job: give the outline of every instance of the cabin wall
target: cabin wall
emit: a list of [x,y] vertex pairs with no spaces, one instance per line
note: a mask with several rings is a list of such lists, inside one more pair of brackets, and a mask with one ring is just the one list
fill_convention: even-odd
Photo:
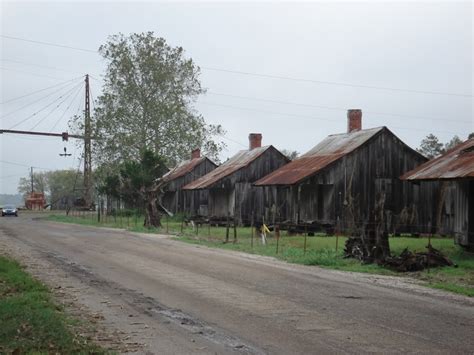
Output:
[[277,207],[271,207],[276,205],[276,188],[272,187],[264,188],[252,186],[254,182],[273,171],[288,163],[288,159],[272,146],[248,165],[216,183],[213,187],[209,189],[209,217],[226,217],[228,212],[238,223],[247,225],[251,223],[253,217],[258,222],[263,217],[267,220],[277,218],[274,212]]
[[429,232],[432,227],[434,213],[431,205],[425,209],[419,209],[417,201],[433,201],[436,190],[436,184],[420,187],[398,179],[401,175],[426,161],[425,159],[407,147],[392,134],[383,131],[357,150],[343,157],[316,175],[295,186],[286,189],[286,198],[288,202],[285,212],[288,219],[296,223],[305,222],[316,222],[322,224],[330,224],[344,231],[350,232],[365,225],[374,211],[376,202],[384,200],[384,217],[390,232]]
[[449,191],[446,195],[444,203],[444,210],[445,218],[443,222],[442,231],[443,234],[454,235],[456,243],[463,246],[474,248],[474,180],[468,180],[462,181],[457,181],[449,182]]
[[174,213],[181,213],[188,216],[203,215],[207,215],[208,211],[208,190],[194,191],[182,190],[182,187],[215,169],[216,165],[206,158],[201,164],[199,164],[190,172],[169,182],[165,189],[165,193],[162,199],[163,206]]

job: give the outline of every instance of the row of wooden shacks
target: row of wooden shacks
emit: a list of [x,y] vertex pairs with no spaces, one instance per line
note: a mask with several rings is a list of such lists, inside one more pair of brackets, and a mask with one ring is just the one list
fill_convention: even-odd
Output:
[[181,213],[189,217],[207,219],[212,223],[224,223],[229,220],[240,225],[279,224],[282,228],[311,231],[325,230],[330,232],[355,233],[376,219],[390,233],[439,233],[455,236],[458,243],[470,247],[474,247],[474,139],[470,139],[443,155],[430,161],[402,141],[386,127],[362,129],[362,110],[347,110],[348,129],[346,133],[330,135],[305,154],[291,161],[272,145],[262,146],[262,135],[254,133],[249,134],[249,149],[241,151],[219,166],[206,157],[202,157],[198,149],[192,152],[192,158],[181,163],[162,177],[167,183],[162,201],[163,205],[174,213]]

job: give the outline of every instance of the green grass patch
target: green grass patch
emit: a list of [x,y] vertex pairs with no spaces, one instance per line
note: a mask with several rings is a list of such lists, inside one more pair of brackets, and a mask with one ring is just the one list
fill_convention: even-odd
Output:
[[67,317],[53,301],[48,288],[28,275],[18,263],[8,258],[0,256],[0,353],[11,353],[15,351],[21,353],[86,353],[103,354],[108,352],[91,343],[88,339],[74,334],[74,327],[77,322]]
[[[226,228],[205,225],[194,228],[181,222],[181,217],[163,218],[161,228],[148,229],[143,227],[143,216],[136,216],[130,217],[108,216],[99,223],[96,215],[87,214],[82,216],[53,215],[48,217],[49,220],[67,223],[73,223],[114,228],[123,228],[137,232],[171,234],[175,235],[177,239],[185,242],[219,248],[273,257],[292,263],[308,265],[316,265],[321,267],[339,270],[387,275],[410,276],[424,281],[426,286],[443,289],[473,297],[474,289],[474,255],[465,252],[450,239],[443,237],[436,237],[431,239],[432,246],[442,252],[452,260],[457,266],[432,269],[414,273],[401,274],[373,264],[365,265],[354,259],[346,259],[342,256],[346,237],[326,236],[322,234],[306,238],[306,251],[304,236],[288,236],[284,230],[279,240],[270,236],[265,247],[255,233],[252,241],[252,229],[248,227],[237,227],[237,243],[233,242],[234,230],[230,227],[229,234],[229,242],[225,244],[226,234]],[[398,255],[406,248],[412,251],[425,251],[428,244],[428,238],[408,236],[390,237],[390,247],[393,255]]]

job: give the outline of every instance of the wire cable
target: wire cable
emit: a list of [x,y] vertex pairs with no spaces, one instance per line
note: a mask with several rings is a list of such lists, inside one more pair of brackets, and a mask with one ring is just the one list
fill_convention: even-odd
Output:
[[[275,103],[289,105],[293,105],[297,106],[318,108],[330,110],[347,111],[347,108],[336,107],[332,106],[326,106],[310,104],[293,102],[272,99],[253,97],[236,95],[220,93],[209,91],[207,93],[212,95],[228,97],[249,100],[266,102],[271,103]],[[395,113],[390,113],[375,111],[370,111],[364,110],[364,112],[374,114],[391,116],[398,117],[414,118],[433,121],[434,120],[447,122],[445,118],[440,118],[424,116],[412,115],[399,114]],[[450,118],[450,122],[472,123],[471,121],[457,120],[451,120]]]
[[22,74],[26,74],[32,76],[40,77],[45,78],[57,80],[64,80],[64,78],[62,78],[46,75],[34,73],[29,72],[15,69],[0,67],[1,70],[11,71],[13,72],[17,72]]
[[62,86],[58,89],[44,96],[43,96],[36,100],[28,103],[24,105],[19,108],[9,112],[1,116],[0,119],[4,119],[4,118],[24,109],[37,103],[51,96],[72,85],[77,84],[74,82],[69,82],[65,85],[60,85]]
[[7,100],[0,103],[0,104],[4,104],[12,102],[26,97],[31,96],[37,93],[45,91],[58,86],[61,86],[70,82],[78,80],[79,78],[83,78],[81,77],[83,76],[79,77],[62,82],[36,91],[31,92],[27,94],[10,99]]
[[[250,108],[241,107],[237,106],[220,104],[205,102],[200,102],[201,104],[220,107],[229,108],[239,110],[259,112],[283,116],[302,118],[313,120],[320,120],[324,121],[335,122],[335,120],[313,116],[296,114],[287,113],[283,113],[274,111],[263,110]],[[426,131],[426,129],[421,129],[410,127],[398,127],[390,126],[393,128],[408,130]],[[430,131],[444,133],[459,134],[459,132],[448,131],[444,130],[432,130]]]
[[[419,90],[403,88],[388,87],[363,84],[358,84],[330,81],[310,79],[299,78],[288,76],[269,74],[251,72],[204,66],[199,67],[205,70],[229,73],[257,77],[283,80],[292,81],[312,83],[327,85],[369,89],[397,92],[406,92],[418,94],[441,95],[463,97],[471,98],[473,95],[469,94],[445,92],[437,91]],[[4,35],[0,35],[0,37],[9,39],[57,47],[93,53],[98,53],[98,51],[65,45],[22,38]]]
[[81,51],[94,53],[98,53],[98,51],[89,49],[87,49],[76,47],[65,45],[48,42],[34,40],[16,37],[12,36],[4,35],[0,35],[0,37],[2,37],[8,39],[21,41],[51,46],[63,48],[76,50]]
[[[63,100],[58,103],[57,105],[52,108],[52,110],[37,122],[34,125],[30,130],[31,131],[34,129],[53,113],[55,111],[72,96],[73,96],[74,91],[71,91],[70,93],[65,96]],[[77,84],[79,85],[75,87],[76,91],[80,91],[76,89],[80,89],[80,84]],[[64,114],[65,110],[63,113]]]
[[414,93],[419,94],[442,95],[450,96],[467,97],[469,98],[474,96],[471,94],[454,93],[434,91],[420,90],[401,88],[388,87],[360,84],[344,83],[342,82],[326,81],[310,79],[297,78],[293,77],[276,75],[247,72],[234,70],[224,69],[209,67],[199,67],[206,70],[222,72],[252,76],[266,78],[295,81],[312,83],[328,85],[348,87],[357,88],[372,89],[389,91],[404,92]]
[[0,58],[1,61],[6,62],[24,65],[25,66],[29,66],[33,67],[42,68],[50,70],[59,71],[63,72],[79,74],[79,72],[74,70],[71,70],[60,68],[49,66],[37,64],[29,63],[21,61],[14,60],[8,59]]
[[74,86],[73,88],[67,91],[67,92],[60,96],[52,102],[47,105],[43,107],[39,110],[9,128],[7,129],[11,129],[14,128],[36,116],[36,115],[49,107],[54,104],[61,99],[66,95],[67,95],[71,92],[77,88],[77,86]]
[[50,132],[51,132],[55,129],[58,124],[69,110],[70,108],[73,104],[78,96],[81,91],[82,93],[82,86],[79,86],[79,88],[73,96],[72,99],[67,107],[63,113],[53,125],[49,131]]
[[49,168],[47,168],[35,166],[29,165],[13,162],[2,160],[0,160],[0,163],[3,163],[13,165],[24,167],[28,167],[28,168],[32,167],[36,169],[48,170],[52,170]]

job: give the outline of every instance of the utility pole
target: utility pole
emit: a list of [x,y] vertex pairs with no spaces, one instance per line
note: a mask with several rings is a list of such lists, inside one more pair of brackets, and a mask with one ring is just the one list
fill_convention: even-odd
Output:
[[91,150],[91,130],[90,107],[90,95],[89,80],[89,76],[90,75],[86,74],[85,79],[85,109],[84,132],[84,195],[85,207],[88,208],[92,206],[91,185],[92,181]]

